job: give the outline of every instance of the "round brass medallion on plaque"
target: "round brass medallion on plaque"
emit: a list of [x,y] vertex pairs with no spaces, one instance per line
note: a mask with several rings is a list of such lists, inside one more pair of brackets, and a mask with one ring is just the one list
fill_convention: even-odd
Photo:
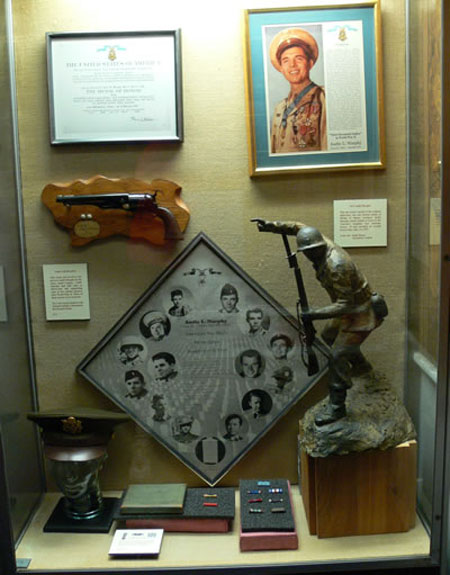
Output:
[[78,237],[85,238],[89,238],[97,236],[100,232],[101,228],[100,224],[94,220],[79,220],[75,225],[73,229],[75,233]]

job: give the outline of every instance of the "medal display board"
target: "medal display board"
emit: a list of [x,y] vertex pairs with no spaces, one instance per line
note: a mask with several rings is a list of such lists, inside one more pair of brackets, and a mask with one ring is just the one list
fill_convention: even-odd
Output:
[[178,514],[150,513],[125,514],[120,512],[120,505],[115,517],[124,527],[133,529],[154,528],[162,528],[168,532],[192,532],[221,533],[230,531],[235,514],[235,488],[191,488],[187,487],[182,511]]
[[291,503],[290,488],[289,481],[282,479],[274,479],[261,481],[253,480],[240,480],[241,522],[241,529],[243,533],[250,532],[291,532],[295,531],[295,523]]
[[299,545],[293,510],[291,487],[288,480],[280,479],[272,479],[268,480],[240,480],[240,517],[241,521],[240,540],[240,551],[247,551],[297,549]]
[[224,476],[321,376],[326,364],[325,355],[318,353],[321,369],[314,377],[309,377],[301,359],[301,349],[296,320],[202,232],[183,251],[78,366],[77,370],[118,405],[207,483],[212,486]]

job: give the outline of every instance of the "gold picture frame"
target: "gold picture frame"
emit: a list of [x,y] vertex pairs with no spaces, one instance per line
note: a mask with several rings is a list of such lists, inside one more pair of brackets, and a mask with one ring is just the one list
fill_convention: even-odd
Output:
[[269,9],[249,9],[244,12],[244,46],[245,80],[250,177],[302,172],[367,169],[381,169],[385,167],[385,158],[380,5],[378,0],[362,1],[331,6],[312,6]]

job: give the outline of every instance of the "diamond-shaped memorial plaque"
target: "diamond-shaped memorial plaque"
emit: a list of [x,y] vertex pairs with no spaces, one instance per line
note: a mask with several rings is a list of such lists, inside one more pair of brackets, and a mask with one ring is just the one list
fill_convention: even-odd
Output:
[[313,377],[309,377],[301,359],[301,348],[296,320],[204,234],[200,233],[148,289],[78,366],[78,371],[132,417],[141,426],[210,485],[217,483],[259,440],[320,377],[326,365],[325,355],[317,348],[321,371]]

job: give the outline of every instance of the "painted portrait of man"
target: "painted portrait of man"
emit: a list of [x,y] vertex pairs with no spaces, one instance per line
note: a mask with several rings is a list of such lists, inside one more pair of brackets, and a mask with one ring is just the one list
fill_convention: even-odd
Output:
[[276,103],[273,111],[270,136],[270,152],[276,154],[315,152],[327,150],[327,129],[325,91],[323,86],[319,85],[311,79],[311,74],[320,56],[319,45],[312,33],[302,27],[281,29],[272,39],[269,46],[269,56],[270,62],[274,69],[284,78],[283,89],[287,95]]

